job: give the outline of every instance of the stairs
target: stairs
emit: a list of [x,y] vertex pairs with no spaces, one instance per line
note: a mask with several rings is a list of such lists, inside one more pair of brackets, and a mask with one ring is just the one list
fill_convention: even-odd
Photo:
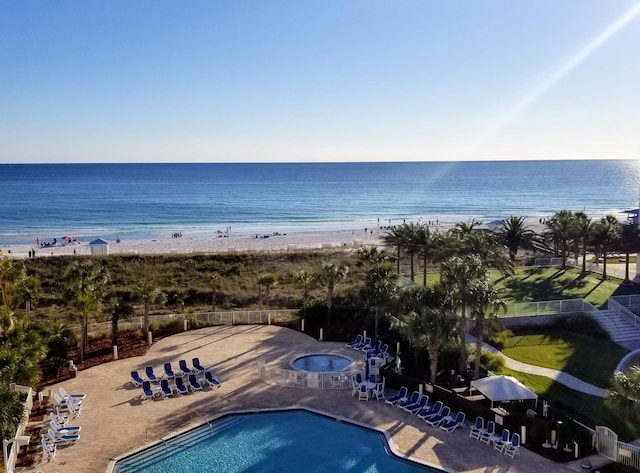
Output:
[[596,319],[603,329],[605,329],[610,335],[613,341],[621,345],[624,345],[630,342],[640,341],[640,323],[634,328],[633,323],[627,316],[619,315],[616,311],[608,310],[600,310],[590,314]]

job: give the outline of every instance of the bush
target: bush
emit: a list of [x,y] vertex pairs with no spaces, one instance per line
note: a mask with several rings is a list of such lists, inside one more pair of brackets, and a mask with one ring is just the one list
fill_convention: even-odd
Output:
[[499,354],[483,350],[481,356],[481,367],[487,370],[496,373],[500,373],[505,366],[505,361],[503,356]]
[[493,333],[489,338],[489,344],[500,350],[502,350],[506,344],[507,340],[513,336],[513,332],[506,328],[499,331]]

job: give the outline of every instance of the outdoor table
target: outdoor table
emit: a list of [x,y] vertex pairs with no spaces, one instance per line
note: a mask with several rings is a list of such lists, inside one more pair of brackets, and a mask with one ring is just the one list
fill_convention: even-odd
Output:
[[360,386],[365,386],[369,394],[370,397],[371,395],[373,390],[375,390],[377,383],[372,382],[368,381],[363,381],[365,382],[360,383]]

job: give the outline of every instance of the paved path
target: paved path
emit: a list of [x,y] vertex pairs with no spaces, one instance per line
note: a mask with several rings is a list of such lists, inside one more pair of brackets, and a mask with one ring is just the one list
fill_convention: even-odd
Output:
[[[590,384],[564,372],[556,370],[523,363],[506,356],[493,346],[483,343],[484,348],[489,351],[499,354],[505,359],[505,366],[510,369],[521,372],[531,374],[538,375],[550,378],[574,390],[597,397],[605,397],[606,393],[605,389]],[[467,334],[466,339],[466,343],[475,344],[476,340],[474,336]]]

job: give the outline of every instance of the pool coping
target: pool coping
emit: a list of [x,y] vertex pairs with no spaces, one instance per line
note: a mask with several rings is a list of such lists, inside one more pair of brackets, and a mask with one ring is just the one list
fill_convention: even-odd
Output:
[[450,470],[438,465],[407,455],[401,453],[388,431],[374,426],[338,415],[305,406],[292,406],[287,408],[278,407],[276,408],[264,408],[233,410],[223,413],[216,414],[202,421],[201,423],[180,429],[153,442],[141,446],[111,459],[107,466],[106,473],[113,473],[118,462],[153,448],[163,443],[212,423],[220,419],[234,415],[255,414],[273,412],[304,411],[325,417],[340,423],[346,423],[382,434],[392,455],[402,460],[410,462],[445,473],[458,473],[453,470]]

